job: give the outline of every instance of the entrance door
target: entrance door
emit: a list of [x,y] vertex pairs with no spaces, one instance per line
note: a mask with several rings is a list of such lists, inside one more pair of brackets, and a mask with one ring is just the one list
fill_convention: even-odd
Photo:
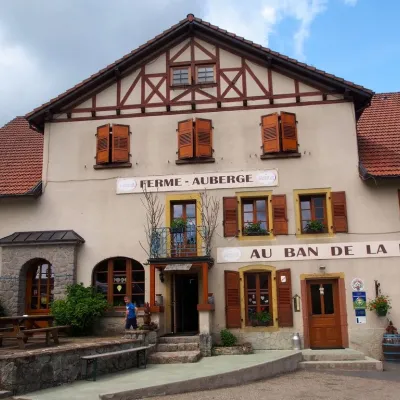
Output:
[[324,348],[342,348],[342,342],[340,320],[340,312],[338,290],[338,280],[319,280],[317,281],[307,281],[307,287],[308,299],[309,317],[310,347],[315,349]]
[[173,202],[171,206],[171,257],[188,257],[197,255],[197,238],[196,215],[196,202]]
[[172,292],[172,314],[171,312],[172,320],[172,333],[197,333],[199,329],[197,305],[198,303],[198,276],[190,274],[175,274],[172,278],[173,282],[171,286]]

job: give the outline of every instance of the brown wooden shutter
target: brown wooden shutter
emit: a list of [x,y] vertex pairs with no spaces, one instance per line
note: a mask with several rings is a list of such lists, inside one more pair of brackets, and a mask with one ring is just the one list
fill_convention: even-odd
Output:
[[292,297],[291,282],[291,270],[289,269],[276,270],[276,275],[278,310],[278,323],[280,327],[293,327]]
[[236,197],[223,197],[223,215],[224,237],[234,237],[238,235],[238,203]]
[[333,224],[334,232],[343,233],[347,233],[348,231],[347,213],[346,200],[345,192],[332,192],[331,195],[332,208],[333,218]]
[[202,119],[196,118],[195,123],[195,143],[196,157],[212,157],[212,121],[207,119]]
[[109,162],[109,151],[110,145],[109,141],[110,131],[110,125],[106,124],[101,126],[97,128],[96,159],[96,164],[103,164]]
[[194,154],[193,147],[193,123],[192,119],[187,120],[178,122],[178,158],[181,159],[193,158]]
[[282,141],[282,151],[298,151],[297,134],[296,115],[292,113],[281,112],[281,119]]
[[286,195],[272,195],[272,202],[273,224],[273,231],[274,235],[288,235],[288,225],[287,212],[286,199]]
[[225,271],[225,295],[226,317],[226,328],[240,328],[241,326],[240,294],[240,281],[239,272],[231,271]]
[[280,143],[279,126],[279,122],[278,113],[275,113],[267,115],[261,117],[261,130],[263,149],[263,153],[271,153],[280,151]]
[[129,162],[129,153],[130,147],[129,142],[129,126],[124,125],[112,124],[112,162]]

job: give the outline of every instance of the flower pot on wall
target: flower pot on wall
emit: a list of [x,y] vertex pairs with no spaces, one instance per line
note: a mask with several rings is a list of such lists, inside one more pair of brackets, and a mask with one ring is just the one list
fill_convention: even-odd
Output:
[[376,311],[377,315],[383,317],[387,315],[388,310],[386,309],[376,309]]

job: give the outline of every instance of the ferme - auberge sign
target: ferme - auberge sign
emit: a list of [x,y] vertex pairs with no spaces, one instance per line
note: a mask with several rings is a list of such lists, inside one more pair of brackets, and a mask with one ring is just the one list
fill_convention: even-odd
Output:
[[117,178],[116,194],[143,193],[144,187],[149,192],[193,191],[216,189],[254,187],[269,187],[278,186],[278,172],[275,168],[268,170],[243,171],[235,172],[209,173],[178,175],[149,176],[145,177]]

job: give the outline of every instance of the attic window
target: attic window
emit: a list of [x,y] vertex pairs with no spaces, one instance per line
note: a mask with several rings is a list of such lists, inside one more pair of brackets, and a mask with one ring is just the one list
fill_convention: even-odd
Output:
[[212,66],[203,66],[201,67],[197,67],[197,82],[200,83],[211,83],[215,82],[214,73],[214,67]]
[[172,84],[175,85],[188,85],[189,83],[190,74],[189,71],[189,67],[182,67],[178,68],[173,68],[172,71]]

